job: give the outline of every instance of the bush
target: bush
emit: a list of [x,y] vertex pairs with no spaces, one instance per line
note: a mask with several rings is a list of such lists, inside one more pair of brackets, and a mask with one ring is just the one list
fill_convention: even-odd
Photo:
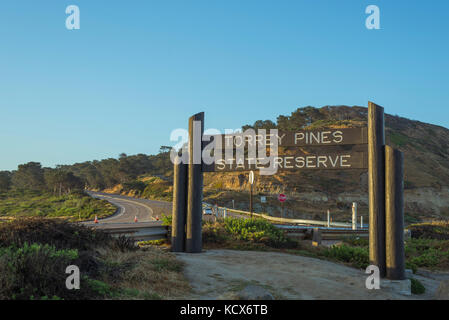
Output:
[[412,278],[411,279],[411,290],[412,294],[421,294],[425,293],[425,288],[419,280]]
[[202,234],[202,238],[204,243],[213,243],[215,244],[220,243],[224,243],[229,238],[223,225],[224,224],[218,223],[209,223],[207,222],[203,224]]
[[146,185],[144,182],[136,180],[136,181],[129,182],[123,183],[123,190],[127,192],[134,190],[136,190],[140,193],[144,191],[146,187]]
[[62,220],[38,218],[25,218],[23,219],[18,219],[8,223],[0,224],[0,246],[3,247],[14,245],[21,247],[26,244],[38,243],[53,246],[58,249],[68,249],[89,250],[99,246],[106,246],[115,245],[116,240],[108,234],[100,230],[89,228],[79,224],[75,224]]
[[162,215],[161,219],[163,223],[162,225],[165,226],[170,226],[171,228],[172,224],[172,215],[166,215],[162,213]]
[[78,250],[58,250],[53,246],[38,244],[25,244],[21,247],[11,246],[4,248],[0,248],[0,281],[0,299],[16,299],[20,300],[29,299],[47,299],[51,297],[59,299],[85,299],[95,297],[94,292],[87,286],[81,285],[81,290],[68,290],[65,285],[66,277],[68,276],[65,272],[67,266],[74,264],[79,265],[78,254]]
[[408,264],[410,265],[412,269],[416,269],[418,267],[423,267],[433,269],[439,268],[442,269],[449,267],[449,240],[440,240],[420,238],[421,239],[411,239],[406,242],[405,252],[407,259]]
[[0,216],[17,217],[65,217],[73,221],[93,219],[95,216],[102,217],[108,216],[114,213],[116,209],[113,205],[104,200],[95,199],[81,192],[74,192],[71,194],[59,196],[55,196],[49,193],[25,191],[21,192],[16,191],[12,191],[0,197]]
[[263,243],[269,246],[277,248],[294,248],[297,246],[297,242],[286,237],[282,231],[269,222],[263,219],[248,219],[226,218],[224,221],[224,227],[226,231],[239,239],[259,243]]
[[340,261],[349,263],[358,268],[365,269],[369,264],[369,253],[367,248],[361,247],[353,247],[343,244],[339,246],[334,246],[330,248],[325,248],[323,251],[323,255],[330,258]]
[[430,239],[445,240],[449,240],[449,223],[445,221],[440,222],[422,223],[418,224],[414,224],[409,226],[413,238],[422,239]]

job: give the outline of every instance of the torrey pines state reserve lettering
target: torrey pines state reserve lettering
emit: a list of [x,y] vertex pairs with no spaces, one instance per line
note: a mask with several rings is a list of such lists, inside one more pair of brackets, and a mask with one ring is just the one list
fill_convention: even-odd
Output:
[[212,143],[218,143],[221,138],[221,147],[225,149],[230,149],[246,147],[255,147],[264,146],[269,147],[276,144],[281,147],[300,146],[327,146],[340,145],[363,144],[367,144],[367,128],[343,128],[340,129],[303,130],[294,132],[277,131],[273,133],[274,130],[267,130],[265,134],[258,133],[250,134],[249,130],[244,133],[237,133],[226,135],[204,135],[203,139],[205,145]]
[[203,164],[203,172],[210,172],[244,171],[255,170],[263,168],[274,167],[281,170],[312,169],[318,170],[319,169],[367,169],[367,153],[360,151],[350,151],[336,154],[328,154],[324,153],[316,154],[307,154],[285,155],[275,156],[271,158],[245,158],[237,160],[233,159],[217,159],[214,163],[209,165]]

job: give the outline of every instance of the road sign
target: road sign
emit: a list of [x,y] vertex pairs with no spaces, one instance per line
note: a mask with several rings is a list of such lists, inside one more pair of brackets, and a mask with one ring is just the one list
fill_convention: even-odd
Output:
[[265,134],[253,132],[253,134],[247,132],[222,135],[203,135],[204,146],[208,145],[212,143],[219,145],[224,149],[234,149],[244,147],[256,147],[263,146],[268,147],[272,146],[277,142],[278,146],[285,147],[298,146],[296,147],[315,146],[350,145],[359,144],[366,144],[368,143],[366,126],[361,128],[324,129],[316,130],[301,130],[289,132],[285,131],[278,131],[273,134],[271,130],[267,130]]
[[281,202],[285,202],[286,200],[286,195],[281,193],[281,194],[278,195],[278,200]]
[[259,158],[244,158],[238,161],[234,159],[218,159],[214,163],[209,165],[203,164],[203,172],[218,172],[241,171],[257,170],[270,167],[275,167],[279,170],[327,170],[362,169],[367,169],[368,165],[368,156],[366,151],[351,151],[342,151],[338,153],[332,153],[324,151],[312,153],[298,153],[295,155],[281,155],[271,158],[269,163],[263,163],[265,159]]

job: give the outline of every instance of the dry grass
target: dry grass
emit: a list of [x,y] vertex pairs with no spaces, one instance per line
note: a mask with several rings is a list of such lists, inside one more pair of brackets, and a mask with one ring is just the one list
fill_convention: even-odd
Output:
[[103,250],[99,253],[108,265],[120,267],[125,266],[124,270],[119,270],[119,274],[118,278],[102,279],[115,288],[125,288],[129,292],[136,292],[136,294],[118,298],[135,299],[179,299],[186,295],[191,289],[189,283],[184,277],[182,272],[183,268],[183,263],[177,260],[173,254],[162,249],[151,246],[135,251],[120,252],[120,251]]

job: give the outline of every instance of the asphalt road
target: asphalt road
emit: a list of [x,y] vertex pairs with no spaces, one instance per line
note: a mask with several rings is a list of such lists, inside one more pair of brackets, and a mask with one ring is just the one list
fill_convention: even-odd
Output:
[[[113,215],[107,218],[99,219],[99,223],[95,226],[100,227],[107,224],[116,226],[117,227],[122,227],[127,224],[131,223],[135,223],[134,220],[137,216],[138,223],[153,222],[160,221],[162,214],[171,215],[172,209],[172,203],[163,201],[135,198],[121,195],[98,192],[88,191],[86,192],[92,197],[106,200],[114,205],[118,208],[117,212]],[[243,219],[249,218],[248,216],[228,211],[228,216]],[[214,216],[210,215],[204,215],[202,220],[209,221],[214,221]],[[90,225],[95,224],[92,220],[91,222],[85,222],[85,224]]]
[[136,216],[139,223],[146,222],[157,221],[157,218],[161,219],[162,214],[169,215],[171,214],[172,207],[172,203],[169,202],[135,198],[121,195],[103,193],[99,192],[87,191],[88,194],[93,197],[106,200],[119,208],[114,215],[107,218],[99,219],[99,224],[118,223],[133,223]]

